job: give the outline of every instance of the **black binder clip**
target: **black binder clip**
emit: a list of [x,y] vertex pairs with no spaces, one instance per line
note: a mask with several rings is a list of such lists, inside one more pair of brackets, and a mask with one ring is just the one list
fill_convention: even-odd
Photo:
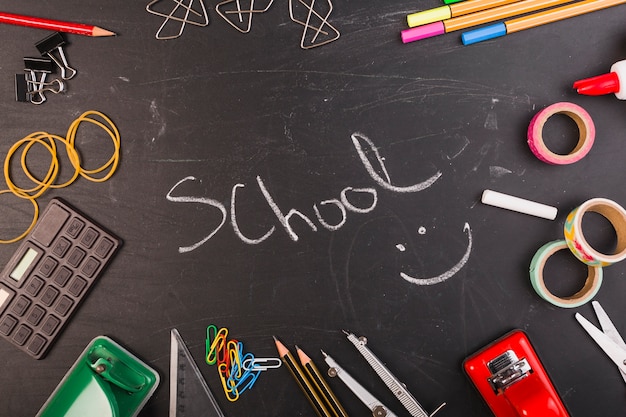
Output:
[[32,95],[30,93],[26,79],[26,74],[15,74],[15,87],[16,101],[21,102],[31,102]]
[[[41,104],[45,102],[46,98],[43,92],[48,91],[57,94],[65,91],[65,83],[58,79],[46,83],[46,77],[54,71],[54,66],[52,60],[45,58],[36,58],[24,57],[24,66],[26,74],[24,80],[28,94],[27,99],[30,95],[29,101],[34,104]],[[18,82],[21,83],[23,81],[16,78],[16,98],[18,94]],[[23,93],[19,93],[21,97],[24,97]]]
[[35,45],[41,55],[49,57],[61,70],[61,78],[64,80],[68,80],[72,78],[76,75],[77,71],[69,66],[62,47],[67,43],[60,32],[56,32],[36,43]]

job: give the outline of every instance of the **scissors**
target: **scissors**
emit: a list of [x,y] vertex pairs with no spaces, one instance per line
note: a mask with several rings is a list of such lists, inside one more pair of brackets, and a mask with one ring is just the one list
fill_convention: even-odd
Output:
[[626,344],[599,302],[593,300],[592,305],[594,309],[602,330],[599,329],[592,324],[579,313],[574,314],[576,319],[594,340],[617,366],[625,383],[626,381]]

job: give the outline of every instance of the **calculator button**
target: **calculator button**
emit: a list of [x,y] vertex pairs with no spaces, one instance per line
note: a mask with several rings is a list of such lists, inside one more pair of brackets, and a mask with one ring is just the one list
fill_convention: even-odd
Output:
[[25,289],[27,293],[34,297],[36,297],[39,292],[43,286],[44,285],[44,281],[40,278],[36,276],[33,276],[28,283]]
[[30,303],[31,303],[29,299],[23,296],[19,296],[15,302],[12,308],[12,310],[16,315],[20,316],[24,315],[24,314],[30,305]]
[[69,280],[72,274],[71,270],[64,266],[63,265],[55,274],[54,279],[54,283],[61,287],[64,287]]
[[57,317],[51,315],[46,318],[41,328],[41,332],[47,336],[51,336],[57,328],[58,326],[61,322]]
[[31,234],[31,238],[37,241],[47,247],[51,244],[60,229],[70,216],[69,212],[57,205],[49,205],[43,217],[38,222]]
[[49,277],[52,273],[58,264],[58,262],[52,258],[50,257],[46,257],[42,263],[39,269],[40,273],[45,277]]
[[35,305],[30,311],[28,315],[27,316],[26,321],[34,326],[37,326],[45,315],[46,311],[41,307],[37,305]]
[[19,321],[15,318],[9,315],[6,315],[0,322],[0,333],[4,335],[9,335],[15,326],[18,322]]
[[83,278],[76,276],[68,288],[68,291],[72,296],[77,297],[80,295],[85,288],[87,284],[87,283]]
[[59,300],[55,308],[55,311],[62,316],[65,316],[71,308],[73,304],[73,300],[70,298],[64,295]]
[[100,266],[100,262],[95,259],[96,258],[90,257],[88,259],[83,266],[81,271],[85,276],[89,278],[93,277],[96,272]]
[[14,342],[19,345],[24,345],[26,341],[30,336],[32,334],[32,330],[28,327],[24,325],[20,325],[17,329],[16,332],[13,337]]
[[95,252],[96,255],[102,258],[105,258],[109,253],[112,248],[113,248],[114,244],[113,242],[105,237],[100,240],[100,241],[96,247]]
[[67,239],[63,237],[60,237],[54,245],[53,250],[53,252],[57,257],[62,258],[64,257],[71,245],[71,242]]
[[46,343],[46,339],[41,336],[42,335],[36,334],[31,340],[27,347],[27,349],[30,353],[34,355],[38,355],[42,350],[44,347]]
[[73,218],[69,224],[66,231],[67,234],[74,239],[78,237],[78,236],[82,230],[85,224],[84,222],[77,218]]
[[15,294],[13,291],[6,287],[2,285],[0,285],[0,312],[1,314],[10,303]]
[[52,305],[57,296],[58,296],[59,292],[56,288],[48,286],[41,296],[41,301],[44,305],[48,307]]
[[84,233],[81,239],[81,242],[85,247],[90,248],[98,238],[99,236],[99,232],[98,232],[94,229],[90,227],[84,232]]
[[86,254],[86,252],[78,247],[74,247],[71,251],[68,258],[67,262],[73,267],[75,268],[79,266],[83,259]]

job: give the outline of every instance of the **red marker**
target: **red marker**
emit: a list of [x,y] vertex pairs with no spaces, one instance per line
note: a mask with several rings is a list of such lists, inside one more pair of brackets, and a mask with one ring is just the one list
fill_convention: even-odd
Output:
[[619,100],[626,100],[626,60],[621,60],[612,65],[609,73],[581,80],[575,82],[573,86],[579,94],[588,95],[603,95],[613,93]]

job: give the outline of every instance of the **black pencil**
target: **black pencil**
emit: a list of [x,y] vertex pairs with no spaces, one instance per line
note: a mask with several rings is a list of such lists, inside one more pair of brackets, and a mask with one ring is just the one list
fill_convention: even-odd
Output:
[[328,409],[309,381],[291,353],[289,351],[275,336],[274,339],[279,356],[284,364],[288,369],[315,410],[319,417],[333,417],[333,415]]
[[296,345],[297,353],[301,363],[314,385],[321,394],[324,400],[332,411],[335,417],[348,417],[347,413],[327,383],[310,357],[299,348]]

